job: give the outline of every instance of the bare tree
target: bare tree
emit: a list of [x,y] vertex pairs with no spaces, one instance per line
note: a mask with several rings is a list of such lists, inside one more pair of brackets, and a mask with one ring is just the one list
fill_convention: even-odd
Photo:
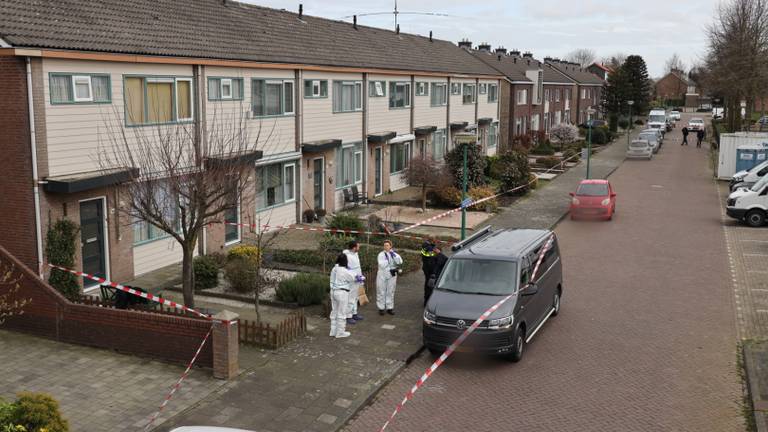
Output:
[[576,141],[579,137],[579,130],[576,126],[565,123],[561,123],[561,124],[553,126],[550,130],[550,137],[554,140],[552,141],[560,144],[560,151],[566,145]]
[[4,323],[6,319],[23,314],[23,308],[31,301],[28,299],[20,299],[16,297],[20,289],[20,282],[21,276],[17,275],[13,265],[0,261],[0,325]]
[[430,157],[420,157],[411,160],[404,174],[408,182],[412,186],[417,186],[421,188],[421,206],[422,210],[426,210],[426,203],[427,191],[430,187],[435,186],[439,177],[439,173],[441,168],[439,163]]
[[665,62],[665,71],[668,73],[674,71],[685,72],[686,68],[686,65],[677,53],[675,53]]
[[606,66],[610,67],[611,69],[616,70],[622,66],[628,56],[624,53],[618,52],[610,56],[602,58],[601,63]]
[[594,63],[597,58],[596,54],[593,50],[585,48],[580,48],[572,51],[565,56],[566,60],[572,62],[580,64],[582,68],[587,67]]
[[[182,285],[185,306],[194,307],[194,286],[193,255],[204,228],[211,223],[221,223],[225,211],[237,207],[237,199],[245,209],[254,198],[255,162],[271,136],[262,137],[260,126],[254,138],[250,136],[245,109],[241,106],[221,118],[214,111],[212,119],[185,124],[136,127],[128,129],[119,126],[122,122],[106,121],[106,141],[99,151],[99,164],[102,170],[121,168],[138,168],[131,171],[130,178],[119,187],[122,195],[120,210],[129,216],[130,222],[150,225],[176,240],[182,251]],[[160,118],[164,113],[158,108],[154,118]]]

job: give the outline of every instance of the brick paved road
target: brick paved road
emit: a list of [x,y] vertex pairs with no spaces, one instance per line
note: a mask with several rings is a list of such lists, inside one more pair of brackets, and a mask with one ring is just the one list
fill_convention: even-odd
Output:
[[[722,431],[745,430],[738,411],[742,388],[736,373],[736,335],[728,260],[721,224],[718,195],[706,165],[706,150],[679,146],[680,134],[677,128],[654,161],[627,161],[610,177],[619,194],[616,219],[609,223],[573,222],[567,219],[557,228],[563,254],[566,288],[562,314],[547,324],[527,350],[525,361],[515,365],[499,360],[459,357],[449,360],[407,406],[391,426],[391,431],[464,430],[545,431]],[[393,382],[346,430],[351,431],[376,431],[431,360],[423,355]]]

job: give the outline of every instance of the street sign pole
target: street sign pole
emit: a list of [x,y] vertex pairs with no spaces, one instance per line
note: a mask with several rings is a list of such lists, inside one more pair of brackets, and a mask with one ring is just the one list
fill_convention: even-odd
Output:
[[[467,157],[468,145],[466,142],[463,146],[463,167],[462,171],[463,175],[462,194],[462,204],[465,201],[467,193]],[[466,206],[462,205],[461,222],[461,240],[465,240],[466,218]]]

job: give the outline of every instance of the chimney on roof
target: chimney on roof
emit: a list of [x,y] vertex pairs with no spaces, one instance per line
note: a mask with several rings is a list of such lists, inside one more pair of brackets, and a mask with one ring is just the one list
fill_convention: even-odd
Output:
[[356,29],[357,29],[357,16],[355,15],[353,15],[353,28]]
[[491,50],[491,45],[487,43],[483,43],[479,45],[478,46],[478,50],[482,52],[490,52]]
[[510,51],[510,55],[515,56],[520,56],[520,51],[516,49]]
[[400,26],[401,25],[397,24],[396,29],[396,34],[400,34]]
[[434,41],[433,40],[433,32],[431,31],[430,30],[429,37],[430,42]]
[[533,58],[533,54],[530,52],[525,52],[523,55],[524,58],[532,59]]
[[517,57],[513,57],[513,61],[516,65],[517,61]]
[[508,53],[507,52],[506,48],[499,46],[501,47],[499,47],[495,49],[495,53],[504,55],[504,54]]
[[299,7],[299,19],[302,19],[303,17],[303,4],[300,4]]
[[462,40],[458,42],[458,46],[462,48],[471,49],[472,45],[472,43],[470,40],[466,39],[462,39]]
[[500,62],[502,59],[503,54],[502,56],[502,54],[498,54],[497,56],[497,60]]
[[526,59],[527,63],[527,65],[530,65],[531,64],[531,60],[530,59]]
[[554,60],[554,59],[548,56],[546,57],[544,57],[544,62],[547,63],[548,63]]

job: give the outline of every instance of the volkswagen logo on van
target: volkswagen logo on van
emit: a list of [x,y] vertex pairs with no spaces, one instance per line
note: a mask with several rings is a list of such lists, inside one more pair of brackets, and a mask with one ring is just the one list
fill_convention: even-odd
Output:
[[456,327],[459,329],[464,329],[466,326],[466,322],[463,320],[458,320],[456,323]]

